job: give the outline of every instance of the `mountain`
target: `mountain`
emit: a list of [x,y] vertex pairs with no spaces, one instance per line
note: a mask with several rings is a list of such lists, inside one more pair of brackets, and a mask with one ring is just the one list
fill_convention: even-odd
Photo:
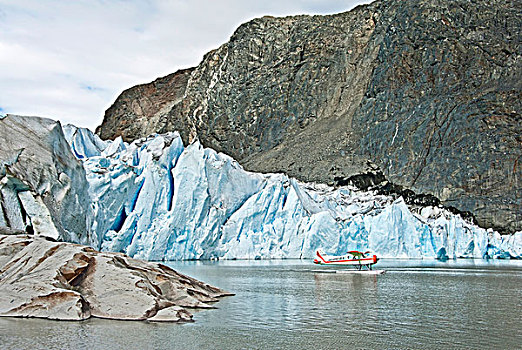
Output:
[[522,229],[521,175],[522,139],[521,94],[522,88],[521,49],[522,6],[519,1],[382,0],[335,15],[324,16],[262,17],[241,25],[227,43],[208,53],[198,66],[125,91],[108,110],[97,132],[106,140],[121,136],[128,142],[155,132],[179,131],[186,145],[197,138],[205,146],[230,155],[253,172],[283,172],[302,181],[323,183],[335,186],[349,184],[380,189],[381,193],[398,192],[410,203],[442,205],[461,213],[468,212],[480,226],[511,233]]

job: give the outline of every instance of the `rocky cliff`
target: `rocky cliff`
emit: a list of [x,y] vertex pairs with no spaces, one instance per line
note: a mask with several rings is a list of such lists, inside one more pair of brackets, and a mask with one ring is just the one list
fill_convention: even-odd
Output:
[[[104,139],[120,136],[126,141],[131,141],[142,136],[147,136],[165,127],[166,120],[165,116],[171,108],[182,100],[188,80],[193,69],[185,69],[157,79],[151,83],[135,86],[126,90],[120,95],[112,106],[106,111],[103,125],[97,128],[97,133]],[[112,118],[116,115],[119,118]]]
[[123,93],[107,112],[98,132],[105,139],[121,135],[128,140],[156,132],[179,130],[186,144],[197,137],[206,146],[228,153],[251,170],[267,172],[282,171],[301,180],[337,184],[379,185],[381,190],[423,194],[432,201],[472,213],[480,225],[510,232],[522,229],[521,175],[522,137],[521,97],[522,93],[521,45],[522,5],[516,1],[409,1],[389,0],[360,6],[349,12],[328,16],[262,17],[240,26],[227,43],[207,54],[197,68],[176,73],[148,85],[130,89]]

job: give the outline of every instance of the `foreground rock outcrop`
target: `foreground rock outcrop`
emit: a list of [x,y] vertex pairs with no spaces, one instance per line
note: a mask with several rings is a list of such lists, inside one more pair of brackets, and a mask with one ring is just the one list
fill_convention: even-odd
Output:
[[[348,12],[329,16],[262,17],[240,26],[227,43],[207,54],[196,69],[178,73],[182,76],[191,72],[184,87],[177,82],[159,87],[154,83],[147,89],[125,91],[107,112],[98,132],[104,138],[122,136],[127,140],[148,136],[153,128],[157,132],[179,130],[186,144],[197,137],[206,146],[231,155],[250,170],[264,172],[284,172],[303,181],[312,181],[338,185],[353,183],[385,186],[386,180],[418,194],[431,195],[446,206],[470,212],[482,227],[512,232],[522,229],[521,177],[522,171],[522,104],[522,49],[520,37],[522,5],[516,1],[381,0]],[[163,107],[148,114],[138,107],[144,102]],[[167,103],[163,99],[170,94],[178,95]]]
[[53,241],[45,238],[26,235],[0,235],[0,316],[34,317],[63,320],[82,320],[92,317],[127,320],[169,321],[169,322],[190,321],[193,315],[186,309],[212,308],[210,303],[218,301],[219,296],[232,295],[222,290],[181,274],[162,264],[140,261],[115,253],[100,253],[87,246]]

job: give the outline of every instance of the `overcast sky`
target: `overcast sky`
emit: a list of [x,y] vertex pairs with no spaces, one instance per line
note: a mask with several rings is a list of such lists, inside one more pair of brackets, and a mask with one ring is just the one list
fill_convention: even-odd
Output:
[[360,0],[182,0],[74,0],[0,0],[0,114],[38,115],[93,129],[102,122],[104,112],[124,89],[141,83],[145,83],[183,68],[197,66],[204,54],[226,42],[238,25],[253,18],[265,15],[281,16],[299,14],[329,14],[350,10],[358,4],[371,2]]

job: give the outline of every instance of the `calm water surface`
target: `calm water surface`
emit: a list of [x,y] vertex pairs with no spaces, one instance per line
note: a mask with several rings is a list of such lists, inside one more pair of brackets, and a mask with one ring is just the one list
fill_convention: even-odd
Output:
[[237,261],[215,262],[173,262],[168,265],[182,272],[235,293],[236,296],[224,298],[216,305],[217,309],[197,312],[194,317],[195,323],[180,324],[114,321],[93,319],[82,322],[65,322],[28,319],[0,318],[0,349],[290,349],[435,349],[439,348],[462,349],[522,349],[522,261],[482,261],[466,260],[446,262],[402,260],[382,261],[376,265],[387,270],[385,275],[371,276],[317,272],[319,268],[307,261]]

